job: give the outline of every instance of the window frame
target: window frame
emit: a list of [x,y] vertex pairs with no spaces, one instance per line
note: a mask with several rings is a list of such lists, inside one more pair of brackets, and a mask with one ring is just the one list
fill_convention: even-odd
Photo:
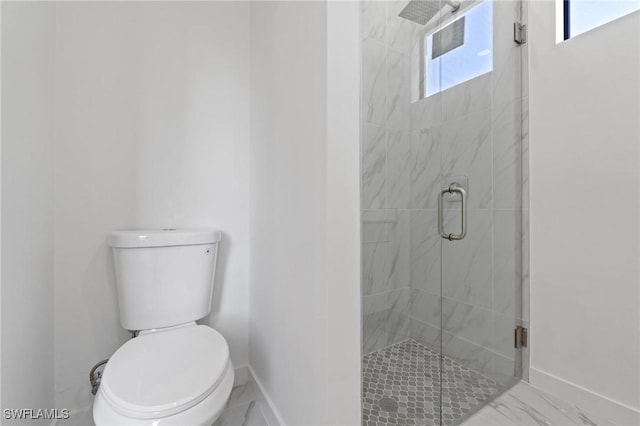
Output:
[[[629,15],[640,11],[640,7],[626,12],[621,15],[611,17],[608,19],[587,28],[588,29],[579,28],[580,33],[572,34],[572,7],[571,2],[578,2],[578,0],[556,0],[556,14],[562,14],[562,20],[556,18],[556,37],[557,43],[562,42],[609,24],[617,20]],[[562,28],[559,27],[561,23]]]
[[562,0],[563,2],[563,38],[565,41],[571,38],[570,29],[570,11],[571,9],[570,4],[570,0]]
[[[468,2],[462,2],[459,10],[454,14],[448,14],[445,16],[440,15],[436,21],[417,32],[418,40],[417,44],[418,50],[419,71],[418,82],[418,97],[417,101],[428,98],[426,93],[427,89],[426,69],[427,65],[425,51],[426,53],[425,45],[427,37],[443,28],[459,18],[460,16],[466,14],[471,9],[484,1],[495,1],[493,0],[472,0]],[[493,55],[493,45],[491,54]],[[494,12],[492,5],[492,14]],[[479,74],[477,77],[484,74]]]

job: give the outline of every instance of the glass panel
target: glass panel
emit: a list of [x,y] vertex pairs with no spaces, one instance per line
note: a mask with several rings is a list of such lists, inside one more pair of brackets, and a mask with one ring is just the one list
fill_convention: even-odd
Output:
[[[522,307],[522,289],[523,181],[522,110],[523,100],[521,66],[523,48],[513,42],[513,23],[520,20],[520,2],[483,0],[463,3],[452,13],[457,3],[436,0],[372,1],[362,2],[362,187],[363,403],[363,424],[453,424],[468,415],[521,375],[521,350],[513,347],[514,326],[526,323]],[[438,199],[442,189],[453,183],[460,185],[466,192],[467,232],[464,239],[451,241],[440,238]],[[443,226],[447,233],[461,233],[461,205],[459,192],[443,195]]]
[[[442,197],[442,232],[453,237],[440,239],[441,256],[442,368],[442,424],[452,424],[480,407],[515,381],[521,374],[521,350],[514,347],[514,329],[522,323],[522,228],[523,207],[522,198],[522,110],[523,100],[521,66],[523,47],[513,41],[513,24],[520,21],[521,11],[519,2],[483,0],[461,8],[455,15],[465,14],[469,24],[475,20],[477,26],[465,32],[464,44],[470,53],[448,61],[445,54],[440,62],[442,108],[441,133],[441,189],[450,188]],[[464,409],[457,408],[459,399],[468,401]],[[464,238],[457,239],[462,232],[464,215],[466,219]],[[488,72],[475,76],[481,64]],[[459,389],[473,389],[470,397]],[[465,80],[459,76],[474,76]]]
[[[493,10],[492,1],[483,1],[463,12],[456,14],[457,18],[452,22],[435,31],[428,32],[424,43],[425,49],[425,63],[426,97],[457,85],[491,71],[493,67],[493,32],[485,29],[492,28]],[[441,67],[449,71],[443,75],[440,73]],[[448,46],[443,49],[437,47],[453,44],[454,48]],[[439,55],[441,50],[446,52]],[[434,45],[437,49],[434,53]]]
[[573,37],[626,15],[635,11],[640,10],[640,1],[634,0],[610,0],[606,1],[600,0],[569,0],[569,18],[568,22],[569,26],[569,37]]

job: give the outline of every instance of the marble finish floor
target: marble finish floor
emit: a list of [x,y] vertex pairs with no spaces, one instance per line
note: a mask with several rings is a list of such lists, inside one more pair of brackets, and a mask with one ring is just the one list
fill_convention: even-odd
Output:
[[235,384],[228,402],[222,414],[212,426],[267,426],[276,424],[274,416],[259,387],[249,372],[247,383]]
[[466,426],[543,426],[550,426],[587,425],[596,426],[613,425],[613,423],[585,412],[584,410],[545,393],[524,382],[520,382],[491,402],[460,424]]
[[[409,425],[440,425],[440,416],[444,425],[454,424],[500,391],[502,387],[495,381],[480,374],[447,357],[443,357],[412,339],[409,339],[367,355],[363,358],[363,426]],[[440,375],[441,363],[443,371],[442,380]],[[442,416],[439,410],[442,405]]]

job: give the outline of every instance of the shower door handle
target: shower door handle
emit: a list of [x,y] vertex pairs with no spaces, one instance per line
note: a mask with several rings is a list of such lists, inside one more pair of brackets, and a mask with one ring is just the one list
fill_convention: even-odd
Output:
[[[467,209],[466,192],[463,187],[456,183],[452,183],[449,187],[442,189],[440,192],[438,200],[438,229],[442,238],[450,241],[461,240],[466,236],[467,224]],[[446,233],[444,230],[444,202],[443,198],[446,193],[453,194],[459,194],[461,198],[461,232],[458,234]]]

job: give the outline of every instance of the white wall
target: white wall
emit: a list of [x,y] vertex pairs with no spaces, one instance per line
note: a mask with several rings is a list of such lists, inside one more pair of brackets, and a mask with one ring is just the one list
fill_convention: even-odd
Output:
[[329,5],[322,2],[255,2],[251,8],[251,292],[250,364],[285,425],[359,424],[359,327],[358,124],[358,4]]
[[[249,271],[252,277],[252,364],[288,424],[360,424],[360,353],[358,143],[359,50],[358,3],[256,3],[253,38],[249,41],[250,3],[96,3],[64,2],[38,9],[24,2],[3,26],[3,64],[10,60],[17,67],[3,68],[2,85],[11,84],[11,90],[3,92],[3,122],[12,121],[2,129],[2,245],[15,250],[3,252],[3,374],[4,397],[3,406],[67,408],[73,410],[70,425],[89,422],[91,402],[87,373],[94,363],[111,355],[129,336],[119,325],[111,257],[105,238],[116,227],[215,226],[224,232],[212,315],[206,321],[226,335],[236,367],[249,360]],[[250,47],[254,47],[253,69],[254,102],[250,102]],[[249,156],[254,167],[252,178],[254,202],[249,210]],[[255,112],[250,123],[255,136],[249,150],[249,105]],[[20,230],[27,232],[24,245],[15,245]],[[23,38],[6,41],[7,29]],[[249,223],[255,244],[249,254]],[[27,341],[18,333],[26,331],[36,338]],[[11,117],[5,114],[10,99]],[[16,304],[19,296],[30,300]]]
[[325,276],[328,296],[327,317],[327,344],[328,406],[327,425],[361,425],[361,342],[362,338],[361,307],[360,210],[360,118],[359,114],[360,84],[360,27],[359,22],[360,2],[345,2],[327,2],[327,136],[326,171],[327,175],[325,248],[327,255],[327,272]]
[[[1,174],[2,166],[1,168],[2,150],[2,74],[2,55],[0,54],[0,332],[1,334],[2,320],[2,281],[1,277],[2,271],[2,263],[1,259],[2,251],[2,240],[1,236],[2,228],[2,202],[1,191],[2,179]],[[2,339],[0,335],[0,408],[3,401],[2,396]],[[3,38],[2,35],[2,28],[5,27],[1,25],[2,17],[2,5],[0,5],[0,53],[2,51],[1,47]]]
[[640,132],[638,121],[640,108],[640,12],[630,15],[559,44],[555,43],[555,4],[550,1],[535,1],[530,4],[530,26],[531,274],[531,382],[597,412],[605,414],[616,424],[640,424],[640,341],[639,248]]
[[2,2],[2,156],[2,333],[2,408],[54,408],[53,389],[53,281],[52,182],[53,72],[53,39],[55,14],[54,4],[12,3]]
[[223,231],[212,314],[205,322],[220,330],[230,344],[232,360],[236,366],[248,363],[248,269],[249,61],[248,2],[98,3],[70,2],[57,4],[56,59],[55,182],[55,278],[56,406],[82,410],[92,404],[87,375],[93,364],[111,355],[129,336],[119,325],[111,256],[105,240],[109,231],[117,228],[209,226]]

